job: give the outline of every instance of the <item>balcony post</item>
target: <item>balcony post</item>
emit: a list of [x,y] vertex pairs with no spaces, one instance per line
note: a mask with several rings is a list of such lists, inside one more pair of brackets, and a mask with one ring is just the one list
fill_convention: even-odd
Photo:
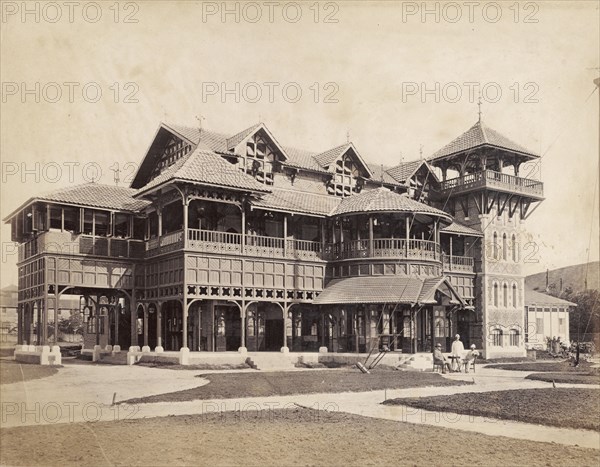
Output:
[[182,306],[182,347],[184,348],[188,348],[188,305],[185,300],[181,300]]
[[240,206],[241,214],[241,244],[240,248],[242,255],[245,251],[246,239],[246,203],[245,199],[241,202]]
[[189,200],[186,195],[184,195],[183,202],[183,248],[187,248],[188,240],[188,227],[189,221],[188,217],[189,207]]
[[374,253],[374,237],[373,220],[373,216],[369,214],[369,257],[373,257]]
[[406,216],[405,221],[405,243],[406,241],[405,248],[405,257],[408,257],[409,242],[410,236],[410,223],[409,218],[410,217]]
[[285,258],[287,255],[287,246],[288,230],[287,213],[284,213],[283,220],[283,235],[284,239],[283,244],[283,254]]
[[157,210],[158,226],[158,237],[160,238],[162,235],[162,208],[161,208]]
[[452,268],[453,248],[453,238],[451,234],[450,237],[450,246],[449,259],[450,257],[449,264],[449,269],[451,272]]

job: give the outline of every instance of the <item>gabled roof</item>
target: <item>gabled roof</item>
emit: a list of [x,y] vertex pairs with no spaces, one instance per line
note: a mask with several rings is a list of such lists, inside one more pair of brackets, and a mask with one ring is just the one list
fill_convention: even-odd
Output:
[[444,285],[450,296],[450,302],[458,305],[465,306],[466,302],[455,289],[446,277],[438,277],[436,278],[429,278],[424,280],[422,289],[418,299],[418,303],[423,304],[434,304],[438,302],[435,299],[435,292],[439,290],[446,292],[439,288],[443,287]]
[[425,160],[414,160],[416,161],[403,162],[398,165],[387,170],[387,172],[396,182],[400,183],[404,183],[415,174],[420,167],[424,164],[431,170]]
[[334,216],[353,213],[376,212],[401,212],[417,214],[427,214],[445,218],[449,223],[451,220],[451,216],[445,212],[414,200],[409,197],[405,194],[398,194],[384,187],[381,187],[376,189],[364,190],[360,193],[351,196],[345,197],[337,208],[332,214]]
[[93,207],[101,209],[131,212],[136,212],[149,205],[149,201],[136,199],[134,197],[136,190],[130,188],[111,185],[107,185],[91,182],[51,191],[45,194],[38,195],[30,199],[24,204],[4,219],[6,222],[25,207],[31,204],[39,201],[44,202],[52,202],[84,207]]
[[559,306],[564,307],[577,306],[577,304],[550,295],[533,290],[525,286],[525,306]]
[[227,161],[217,154],[199,147],[178,160],[154,179],[137,191],[136,196],[140,196],[170,181],[178,180],[218,186],[256,192],[270,192],[268,188]]
[[331,165],[343,155],[350,150],[355,154],[356,158],[370,178],[373,175],[371,170],[352,143],[346,143],[344,144],[315,155],[314,158],[321,167],[330,171],[332,169]]
[[238,133],[231,137],[226,139],[226,150],[233,150],[238,144],[249,136],[255,133],[256,131],[262,124],[259,123],[248,128]]
[[483,237],[483,233],[480,232],[464,225],[455,220],[454,219],[453,223],[446,227],[440,229],[440,233],[444,233],[462,235],[468,236]]
[[383,165],[370,163],[369,167],[372,173],[371,181],[381,183],[388,184],[397,185],[397,182],[388,172],[391,167]]
[[431,161],[446,157],[479,147],[487,145],[492,146],[521,154],[527,156],[531,159],[535,158],[539,156],[520,145],[514,142],[507,137],[485,125],[482,121],[478,121],[468,130],[432,155],[428,160]]
[[271,192],[252,202],[252,205],[258,207],[265,209],[294,212],[304,214],[319,216],[327,216],[330,212],[336,208],[341,201],[341,198],[328,195],[324,195],[307,192],[273,188]]

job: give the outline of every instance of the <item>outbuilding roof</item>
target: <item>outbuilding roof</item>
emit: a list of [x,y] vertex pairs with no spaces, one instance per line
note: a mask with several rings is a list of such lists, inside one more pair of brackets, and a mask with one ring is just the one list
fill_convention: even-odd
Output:
[[568,301],[557,297],[552,296],[548,294],[539,292],[526,287],[525,290],[525,306],[545,306],[564,307],[577,306],[577,304]]

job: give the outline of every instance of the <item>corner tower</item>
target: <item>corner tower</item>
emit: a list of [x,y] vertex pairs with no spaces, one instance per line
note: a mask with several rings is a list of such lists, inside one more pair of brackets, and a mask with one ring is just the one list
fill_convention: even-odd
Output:
[[476,279],[475,321],[471,323],[480,339],[487,358],[525,355],[524,276],[522,266],[528,252],[523,249],[524,223],[543,199],[543,183],[532,178],[539,167],[539,156],[485,125],[480,119],[475,125],[430,157],[430,164],[440,169],[442,176],[440,191],[442,202],[454,217],[462,223],[480,232],[484,235],[470,246],[475,265]]

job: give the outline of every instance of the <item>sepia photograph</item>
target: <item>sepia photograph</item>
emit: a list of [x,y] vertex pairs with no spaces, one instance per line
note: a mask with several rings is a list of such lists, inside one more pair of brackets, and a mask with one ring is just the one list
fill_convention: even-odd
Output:
[[0,0],[0,467],[201,466],[599,466],[600,457],[600,0],[388,1]]

